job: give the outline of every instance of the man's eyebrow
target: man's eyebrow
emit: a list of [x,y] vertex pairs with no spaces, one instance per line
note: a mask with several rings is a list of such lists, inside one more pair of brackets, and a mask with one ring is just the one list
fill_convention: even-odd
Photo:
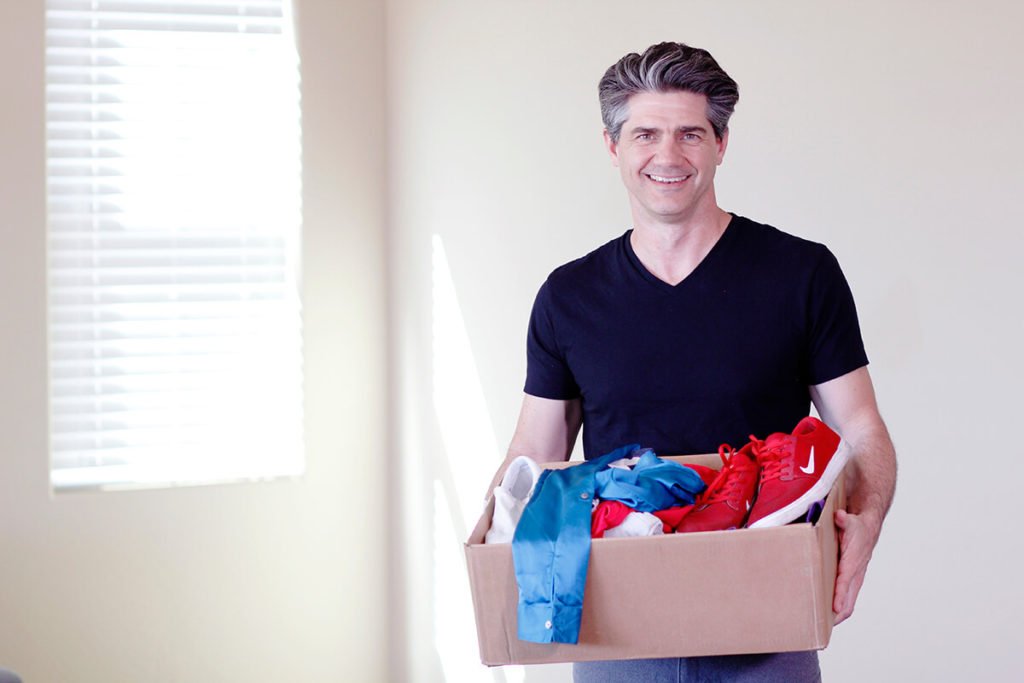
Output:
[[[661,129],[657,127],[645,126],[642,125],[629,128],[629,133],[634,135],[637,134],[654,134],[660,132]],[[688,126],[681,126],[675,129],[675,133],[688,133],[692,132],[707,133],[708,129],[701,125],[690,125]]]

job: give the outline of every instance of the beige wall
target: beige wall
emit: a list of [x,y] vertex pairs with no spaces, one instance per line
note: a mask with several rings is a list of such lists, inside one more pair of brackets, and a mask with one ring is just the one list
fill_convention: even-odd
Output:
[[297,2],[304,96],[305,318],[307,473],[301,480],[108,494],[49,495],[47,476],[45,370],[43,0],[0,2],[0,79],[4,93],[0,116],[0,318],[3,322],[0,369],[0,666],[13,667],[30,683],[79,683],[209,681],[378,681],[387,679],[386,537],[379,523],[385,468],[380,446],[386,431],[383,140],[384,91],[383,8],[375,1],[304,0]]

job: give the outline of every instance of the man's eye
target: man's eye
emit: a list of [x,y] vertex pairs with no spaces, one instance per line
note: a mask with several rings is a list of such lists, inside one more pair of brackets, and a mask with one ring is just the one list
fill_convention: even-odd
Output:
[[700,140],[699,134],[693,133],[687,133],[683,135],[683,140],[689,142],[696,142]]

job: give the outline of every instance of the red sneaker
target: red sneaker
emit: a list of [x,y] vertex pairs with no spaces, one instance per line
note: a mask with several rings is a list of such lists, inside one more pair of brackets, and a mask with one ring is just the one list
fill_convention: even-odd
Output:
[[791,434],[775,433],[763,441],[753,441],[754,451],[761,468],[760,484],[757,500],[747,522],[748,529],[784,525],[805,515],[811,504],[822,499],[828,494],[849,458],[849,448],[832,429],[814,417],[806,417],[800,421]]
[[753,441],[737,451],[726,444],[720,445],[719,452],[723,465],[716,478],[698,498],[690,512],[684,517],[676,528],[676,532],[688,532],[722,530],[741,528],[751,509],[757,487],[759,467],[753,451]]

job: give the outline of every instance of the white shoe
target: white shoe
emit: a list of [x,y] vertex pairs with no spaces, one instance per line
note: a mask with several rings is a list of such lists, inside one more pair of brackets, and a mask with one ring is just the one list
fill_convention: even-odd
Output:
[[503,476],[501,484],[493,490],[494,508],[491,525],[485,536],[485,543],[508,543],[512,540],[516,526],[541,474],[541,467],[528,456],[518,456],[510,464]]

